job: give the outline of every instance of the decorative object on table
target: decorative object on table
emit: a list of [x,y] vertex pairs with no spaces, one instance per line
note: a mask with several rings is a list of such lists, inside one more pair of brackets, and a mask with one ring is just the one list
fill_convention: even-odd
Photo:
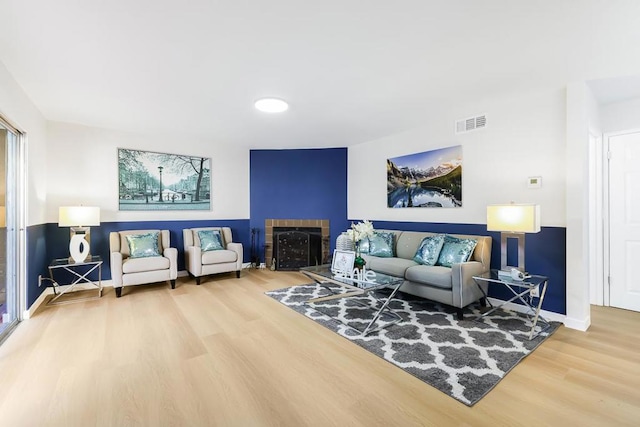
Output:
[[354,242],[350,236],[348,232],[344,231],[346,232],[343,232],[337,237],[336,242],[336,249],[344,251],[354,251],[355,249]]
[[454,146],[387,159],[387,207],[392,208],[405,208],[416,207],[439,208],[446,207],[453,208],[462,206],[462,145]]
[[[499,273],[500,277],[511,278],[511,270],[514,268],[524,273],[526,272],[525,265],[525,233],[536,233],[540,232],[540,209],[539,205],[531,204],[516,204],[512,203],[505,205],[491,205],[487,206],[487,231],[501,231],[501,268]],[[516,239],[518,246],[518,261],[516,266],[509,265],[507,253],[507,247],[508,239]]]
[[336,249],[333,254],[331,269],[332,273],[346,277],[351,274],[354,267],[355,255],[355,251],[347,251]]
[[[433,387],[469,406],[473,405],[493,389],[506,374],[533,351],[560,326],[560,322],[552,322],[549,329],[530,340],[527,315],[499,309],[492,313],[482,322],[470,320],[458,321],[453,308],[399,292],[390,304],[391,308],[401,316],[402,321],[363,337],[360,331],[370,320],[372,312],[362,308],[377,302],[372,295],[319,302],[307,304],[308,300],[332,295],[331,291],[318,284],[291,287],[265,292],[268,296],[402,369]],[[473,314],[480,315],[479,304],[473,306]],[[336,292],[345,292],[337,287]]]
[[206,157],[161,153],[138,150],[124,149],[118,149],[119,195],[119,210],[210,210],[211,206],[210,198],[211,192],[211,159]]
[[100,226],[100,207],[76,206],[59,207],[59,227],[70,227],[70,245],[69,243],[70,258],[78,263],[84,261],[90,257],[90,226]]
[[374,235],[374,228],[372,223],[367,220],[363,221],[355,224],[352,223],[351,228],[347,232],[350,238],[354,241],[355,245],[355,250],[356,256],[354,262],[354,267],[359,269],[363,267],[367,262],[361,257],[360,248],[361,244],[364,240],[369,238]]

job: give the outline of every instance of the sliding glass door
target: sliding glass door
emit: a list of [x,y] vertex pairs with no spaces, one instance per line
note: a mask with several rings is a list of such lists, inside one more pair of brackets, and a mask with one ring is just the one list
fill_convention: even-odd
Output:
[[21,203],[21,185],[20,174],[22,158],[22,138],[20,133],[0,117],[0,317],[0,342],[3,341],[20,320],[21,299],[20,284],[21,245],[19,232],[21,224],[20,218],[22,214]]

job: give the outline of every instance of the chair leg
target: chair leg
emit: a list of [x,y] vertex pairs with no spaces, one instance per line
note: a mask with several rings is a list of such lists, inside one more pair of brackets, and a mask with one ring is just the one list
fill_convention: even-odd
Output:
[[239,278],[240,278],[240,275],[241,271],[239,270],[237,271],[236,272],[236,277]]
[[171,280],[170,279],[171,285],[171,289],[175,289],[175,285],[176,281],[175,279]]
[[119,298],[121,297],[122,293],[122,287],[116,287],[115,289],[116,297]]
[[480,302],[481,307],[487,307],[487,301],[486,297],[483,297],[479,300]]
[[461,308],[457,308],[456,310],[457,320],[464,320],[463,309]]
[[197,278],[196,276],[196,284],[199,285],[200,285],[200,281],[201,279],[199,275]]

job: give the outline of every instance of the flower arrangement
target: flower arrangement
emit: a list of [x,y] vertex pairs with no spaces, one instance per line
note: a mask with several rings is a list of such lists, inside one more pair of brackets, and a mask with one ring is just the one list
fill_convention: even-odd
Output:
[[374,228],[372,223],[368,220],[364,220],[364,221],[351,225],[351,229],[347,231],[350,238],[357,244],[362,240],[366,238],[373,237],[374,233]]

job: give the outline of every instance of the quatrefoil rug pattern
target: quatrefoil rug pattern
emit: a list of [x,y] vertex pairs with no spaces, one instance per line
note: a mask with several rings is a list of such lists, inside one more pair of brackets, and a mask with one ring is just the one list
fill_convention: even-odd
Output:
[[[479,321],[471,320],[480,314],[480,305],[465,309],[465,320],[457,321],[455,311],[451,308],[400,292],[390,304],[391,308],[402,317],[403,321],[362,337],[361,332],[373,317],[373,310],[365,306],[375,303],[375,295],[346,298],[307,304],[310,299],[331,295],[330,291],[316,284],[284,288],[265,293],[271,297],[402,369],[441,391],[471,407],[484,396],[512,369],[560,326],[559,322],[551,322],[551,326],[532,340],[528,340],[530,325],[526,315],[500,309]],[[335,293],[344,292],[337,286],[330,290]]]

